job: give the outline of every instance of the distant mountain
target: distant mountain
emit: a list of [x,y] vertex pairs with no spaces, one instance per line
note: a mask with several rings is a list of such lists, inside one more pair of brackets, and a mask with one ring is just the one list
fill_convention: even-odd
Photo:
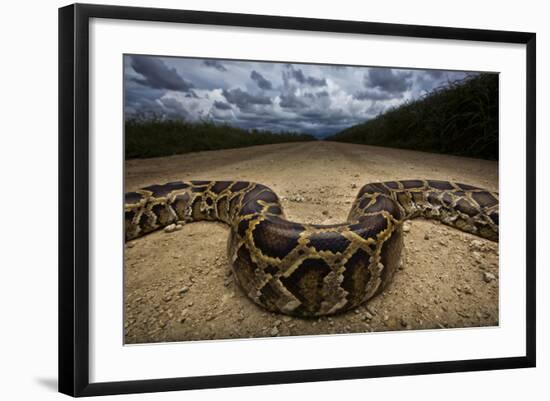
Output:
[[424,151],[450,154],[494,160],[498,160],[498,141],[499,135],[498,124],[499,82],[498,74],[479,74],[434,90],[423,97],[390,110],[366,122],[348,128],[334,135],[325,138],[326,140],[410,149]]

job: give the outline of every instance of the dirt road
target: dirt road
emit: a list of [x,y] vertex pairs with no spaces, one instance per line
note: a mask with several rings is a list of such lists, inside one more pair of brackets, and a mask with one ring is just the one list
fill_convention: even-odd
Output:
[[[253,337],[466,327],[498,325],[498,245],[431,221],[416,220],[406,225],[404,265],[386,291],[365,305],[343,315],[317,319],[302,319],[269,313],[252,303],[234,282],[226,257],[227,227],[221,223],[199,222],[186,225],[183,229],[170,234],[157,232],[126,244],[125,259],[125,343],[140,343]],[[150,184],[181,180],[250,180],[268,185],[280,196],[288,218],[303,223],[331,224],[344,221],[360,186],[372,181],[424,178],[458,181],[498,191],[498,163],[473,159],[404,150],[329,142],[304,142],[195,153],[168,157],[126,161],[126,192]]]

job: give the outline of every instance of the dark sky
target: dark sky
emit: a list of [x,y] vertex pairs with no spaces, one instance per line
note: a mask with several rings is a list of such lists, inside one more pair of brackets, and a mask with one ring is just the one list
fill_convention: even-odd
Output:
[[207,119],[248,129],[263,129],[277,132],[284,131],[304,132],[323,137],[372,118],[391,107],[421,96],[437,87],[467,76],[464,72],[434,70],[414,70],[382,68],[216,60],[132,55],[125,57],[125,114],[127,118],[138,114],[153,115],[169,118],[182,118],[193,121]]

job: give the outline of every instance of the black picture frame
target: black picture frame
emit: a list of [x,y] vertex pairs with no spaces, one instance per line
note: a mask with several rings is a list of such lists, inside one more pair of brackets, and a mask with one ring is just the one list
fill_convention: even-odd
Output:
[[[97,5],[77,4],[59,8],[59,391],[72,396],[84,396],[273,384],[456,372],[535,367],[536,362],[535,273],[536,216],[535,197],[536,33],[454,28],[258,15]],[[526,352],[524,356],[500,358],[337,368],[188,377],[114,382],[90,383],[89,376],[89,203],[89,85],[89,23],[91,18],[150,21],[227,26],[361,34],[522,44],[526,46],[526,150],[527,154],[526,177],[526,319]]]

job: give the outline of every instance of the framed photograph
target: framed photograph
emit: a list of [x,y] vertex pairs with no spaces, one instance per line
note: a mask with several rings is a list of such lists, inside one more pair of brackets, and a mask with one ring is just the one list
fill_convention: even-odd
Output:
[[531,33],[193,11],[76,4],[59,9],[59,391],[74,396],[83,396],[533,367],[535,363],[535,34]]

